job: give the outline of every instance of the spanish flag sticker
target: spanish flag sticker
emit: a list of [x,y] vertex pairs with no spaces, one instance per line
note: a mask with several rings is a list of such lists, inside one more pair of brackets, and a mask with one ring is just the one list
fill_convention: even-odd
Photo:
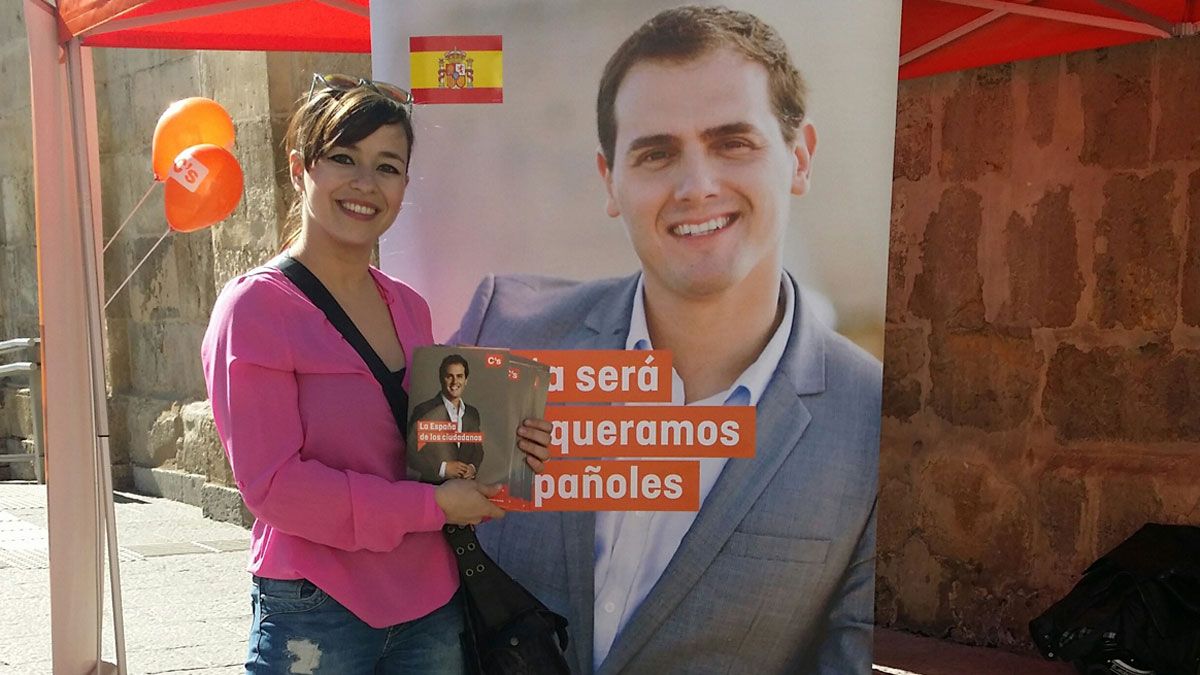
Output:
[[411,93],[416,104],[499,103],[503,102],[502,79],[502,35],[477,35],[473,36],[438,36],[410,37]]

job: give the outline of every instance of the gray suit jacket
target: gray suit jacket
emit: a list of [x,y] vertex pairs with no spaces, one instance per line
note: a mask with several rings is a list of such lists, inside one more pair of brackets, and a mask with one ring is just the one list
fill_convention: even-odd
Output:
[[[664,573],[616,639],[598,674],[633,673],[870,673],[873,620],[875,534],[881,382],[880,363],[816,320],[800,295],[786,352],[757,406],[757,445],[755,458],[730,460]],[[537,277],[487,277],[478,288],[456,337],[463,344],[538,349],[624,349],[637,277],[583,283]],[[571,624],[571,666],[577,673],[592,673],[595,516],[591,513],[514,513],[479,530],[480,540],[501,566]]]

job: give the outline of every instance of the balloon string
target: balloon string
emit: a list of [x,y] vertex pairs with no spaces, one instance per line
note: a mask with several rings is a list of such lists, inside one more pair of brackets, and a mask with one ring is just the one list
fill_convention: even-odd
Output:
[[102,249],[102,253],[106,252],[120,233],[129,222],[145,201],[158,183],[157,181],[151,183],[148,189],[125,219],[117,229],[109,240]]
[[104,305],[105,310],[121,291],[125,287],[140,268],[172,231],[169,227],[167,229],[154,245],[129,274],[109,298]]

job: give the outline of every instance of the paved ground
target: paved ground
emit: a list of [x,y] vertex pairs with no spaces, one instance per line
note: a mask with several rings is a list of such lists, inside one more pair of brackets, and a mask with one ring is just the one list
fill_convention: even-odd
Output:
[[[244,528],[203,518],[198,508],[164,499],[117,493],[116,506],[120,551],[128,669],[129,673],[235,673],[243,660],[249,619],[248,575],[244,572],[249,533]],[[0,609],[0,673],[27,674],[50,673],[51,667],[45,489],[37,484],[0,482]],[[105,660],[115,662],[110,608],[106,610]]]
[[[202,518],[198,508],[163,499],[118,492],[116,507],[121,562],[128,672],[206,674],[239,672],[250,618],[247,575],[244,570],[249,532],[239,527]],[[48,573],[45,494],[43,485],[0,481],[0,674],[29,675],[51,672]],[[877,631],[876,673],[891,675],[1060,675],[1074,672],[1065,666],[991,650],[964,647],[889,631]],[[104,642],[106,661],[115,661],[109,611]]]

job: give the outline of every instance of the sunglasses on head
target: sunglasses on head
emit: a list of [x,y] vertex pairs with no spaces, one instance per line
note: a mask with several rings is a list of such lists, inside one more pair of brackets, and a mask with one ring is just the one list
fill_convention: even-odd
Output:
[[318,84],[321,90],[329,89],[345,92],[361,87],[366,87],[403,107],[407,114],[411,117],[413,110],[413,98],[409,92],[395,85],[385,82],[372,80],[341,74],[324,74],[314,73],[312,82],[306,101],[311,101],[313,94],[318,90]]

